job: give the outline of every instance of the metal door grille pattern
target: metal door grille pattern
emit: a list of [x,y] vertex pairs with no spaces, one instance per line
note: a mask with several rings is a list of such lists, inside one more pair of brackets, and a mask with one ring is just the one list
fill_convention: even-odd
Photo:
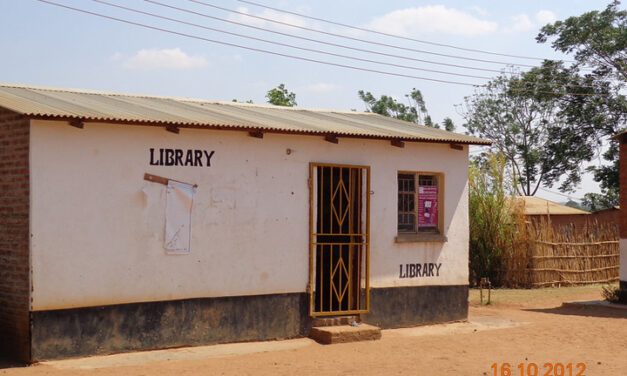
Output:
[[310,312],[313,316],[351,314],[367,312],[369,308],[369,194],[369,168],[364,166],[310,164],[310,196],[311,200],[310,223],[311,234],[310,265]]

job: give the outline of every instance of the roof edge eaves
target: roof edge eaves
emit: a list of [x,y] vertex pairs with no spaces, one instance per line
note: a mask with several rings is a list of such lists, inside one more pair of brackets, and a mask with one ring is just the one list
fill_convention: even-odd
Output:
[[389,140],[396,140],[408,142],[443,143],[471,145],[488,146],[492,144],[492,141],[479,139],[473,140],[444,139],[423,137],[384,136],[374,135],[365,135],[346,133],[345,132],[292,130],[284,129],[273,127],[259,127],[247,125],[199,123],[194,122],[184,123],[172,121],[159,121],[133,120],[110,118],[101,118],[80,116],[25,113],[19,114],[29,118],[38,120],[59,121],[74,119],[80,119],[86,122],[125,124],[139,126],[175,126],[179,128],[199,129],[230,130],[238,130],[242,131],[253,130],[271,133],[302,135],[335,135],[339,137],[368,139]]

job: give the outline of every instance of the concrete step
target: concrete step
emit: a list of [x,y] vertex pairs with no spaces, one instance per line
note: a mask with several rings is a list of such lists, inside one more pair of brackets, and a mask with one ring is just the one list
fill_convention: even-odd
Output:
[[373,340],[377,340],[381,338],[381,329],[378,327],[362,323],[357,326],[346,325],[332,326],[312,327],[309,336],[311,338],[322,344],[330,344],[362,341]]
[[354,315],[347,316],[325,317],[314,318],[312,327],[340,326],[338,325],[349,325],[355,322],[360,322],[359,317]]

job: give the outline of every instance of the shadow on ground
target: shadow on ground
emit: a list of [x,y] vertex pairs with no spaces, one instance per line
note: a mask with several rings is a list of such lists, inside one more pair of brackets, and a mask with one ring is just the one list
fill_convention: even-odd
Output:
[[561,306],[561,307],[538,309],[523,309],[524,311],[544,313],[552,314],[565,315],[589,317],[610,318],[618,318],[627,319],[627,310],[601,306],[582,306],[578,307],[568,306]]

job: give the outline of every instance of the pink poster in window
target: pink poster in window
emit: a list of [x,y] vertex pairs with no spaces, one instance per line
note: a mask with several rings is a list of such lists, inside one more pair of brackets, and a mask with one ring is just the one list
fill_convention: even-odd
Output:
[[438,223],[438,186],[419,186],[418,197],[418,223],[419,227],[437,227]]

